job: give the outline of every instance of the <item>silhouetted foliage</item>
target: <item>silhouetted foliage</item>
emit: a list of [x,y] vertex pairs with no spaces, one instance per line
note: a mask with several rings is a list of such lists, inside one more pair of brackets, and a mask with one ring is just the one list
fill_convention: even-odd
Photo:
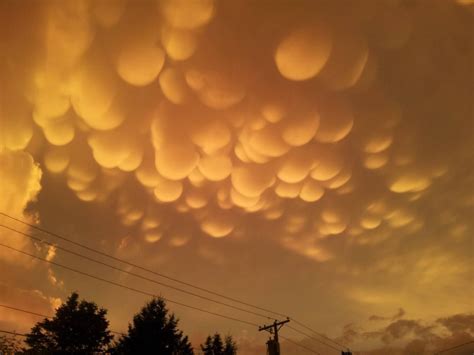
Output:
[[0,336],[0,354],[9,354],[7,355],[20,353],[21,349],[21,341],[17,338],[15,336],[1,335]]
[[235,355],[237,352],[237,347],[231,336],[226,336],[224,342],[222,340],[221,335],[217,333],[212,336],[208,336],[205,342],[201,347],[204,355]]
[[236,343],[235,343],[230,335],[229,335],[225,337],[225,344],[224,351],[224,355],[233,355],[237,354],[237,348],[238,350]]
[[118,354],[149,354],[172,355],[190,355],[194,354],[190,343],[187,336],[183,336],[183,332],[177,328],[178,320],[173,314],[168,314],[168,310],[163,299],[159,298],[155,298],[145,305],[138,314],[134,315],[133,324],[129,324],[128,330],[128,334],[120,338],[114,352]]
[[27,336],[25,342],[30,346],[26,353],[65,354],[90,354],[104,351],[113,338],[108,329],[109,322],[105,317],[107,312],[104,308],[99,308],[95,303],[82,300],[79,303],[79,297],[77,293],[72,293],[65,303],[58,308],[55,315],[52,319],[45,319],[35,325]]

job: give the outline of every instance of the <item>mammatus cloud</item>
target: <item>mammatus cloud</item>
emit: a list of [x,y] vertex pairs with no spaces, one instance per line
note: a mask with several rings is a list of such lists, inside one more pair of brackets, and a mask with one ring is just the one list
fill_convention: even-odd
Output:
[[[123,224],[139,230],[144,243],[173,243],[174,226],[167,225],[160,216],[166,212],[173,219],[185,215],[196,225],[192,232],[217,238],[237,236],[249,213],[256,216],[257,224],[279,225],[275,238],[281,245],[320,262],[334,256],[324,245],[326,239],[344,234],[360,243],[370,243],[393,234],[412,234],[422,229],[426,221],[419,209],[443,183],[464,183],[464,177],[452,175],[453,162],[444,148],[453,143],[463,159],[470,145],[461,139],[453,141],[453,132],[461,133],[469,122],[465,108],[469,83],[463,76],[470,64],[466,51],[470,5],[460,1],[447,1],[432,7],[394,2],[367,2],[363,5],[306,1],[287,12],[289,4],[266,2],[245,6],[237,2],[160,0],[136,3],[124,1],[83,1],[73,3],[60,1],[3,3],[3,57],[2,74],[5,82],[4,143],[7,149],[27,149],[36,155],[50,175],[61,174],[79,199],[95,204],[118,195],[117,213]],[[390,86],[390,79],[401,75],[409,81],[424,81],[429,76],[436,82],[427,90],[419,84],[406,88]],[[450,37],[433,23],[448,13]],[[444,118],[448,113],[456,115],[451,132],[444,132]],[[449,221],[451,229],[463,235],[463,221]],[[472,195],[463,200],[453,199],[452,205],[472,204]],[[454,86],[460,92],[455,98],[451,93]],[[432,56],[441,47],[446,48],[440,55]],[[188,237],[177,245],[188,244]],[[432,37],[425,38],[428,27]],[[414,63],[404,58],[418,58]]]

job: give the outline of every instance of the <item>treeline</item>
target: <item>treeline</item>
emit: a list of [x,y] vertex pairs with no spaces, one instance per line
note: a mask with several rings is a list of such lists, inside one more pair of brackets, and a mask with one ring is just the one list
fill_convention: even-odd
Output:
[[201,354],[206,355],[236,355],[237,347],[231,336],[223,337],[217,333],[206,338],[196,351],[193,347],[188,338],[178,327],[179,320],[167,309],[165,301],[160,298],[155,298],[148,302],[134,317],[129,326],[126,334],[118,334],[118,340],[114,340],[114,336],[109,327],[109,322],[106,317],[107,311],[93,302],[79,300],[78,293],[72,293],[64,304],[57,309],[54,317],[45,319],[35,324],[30,333],[26,334],[25,341],[26,346],[21,347],[18,341],[12,338],[5,336],[0,337],[0,354],[108,354],[115,355],[138,354],[181,355]]

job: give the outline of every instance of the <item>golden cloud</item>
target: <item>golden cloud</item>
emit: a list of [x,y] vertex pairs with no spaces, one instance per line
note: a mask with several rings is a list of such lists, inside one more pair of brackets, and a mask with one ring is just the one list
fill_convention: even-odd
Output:
[[[440,15],[435,9],[411,7],[397,1],[365,4],[347,3],[304,2],[303,10],[288,11],[284,6],[263,2],[236,19],[237,2],[159,0],[135,2],[122,0],[11,2],[2,4],[1,49],[5,53],[1,65],[5,99],[2,111],[2,147],[27,152],[1,152],[3,190],[0,196],[16,195],[14,210],[20,212],[39,190],[40,171],[29,155],[36,154],[47,174],[64,176],[67,185],[83,202],[94,203],[119,195],[116,210],[124,226],[139,226],[147,243],[162,242],[167,224],[158,222],[163,211],[175,215],[187,215],[205,236],[233,238],[248,215],[255,216],[261,224],[282,226],[274,236],[279,243],[296,252],[321,261],[331,257],[320,241],[343,233],[359,244],[374,243],[400,230],[410,234],[424,226],[423,217],[410,205],[435,193],[435,186],[456,179],[449,174],[454,163],[443,147],[454,140],[442,134],[447,113],[457,116],[455,131],[460,132],[469,126],[465,105],[469,83],[460,74],[472,64],[467,56],[455,51],[445,51],[439,56],[431,56],[441,46],[460,49],[468,37],[462,28],[469,5],[447,1],[438,5],[448,10],[454,36],[447,38],[443,30],[431,27],[433,40],[425,40],[425,28]],[[384,85],[393,76],[423,80],[429,73],[436,79],[429,91],[417,85],[405,88]],[[173,238],[175,246],[185,245],[191,238]],[[461,96],[453,97],[450,84],[461,88]],[[465,152],[470,148],[458,140],[457,150]],[[15,169],[28,169],[23,182]],[[298,213],[292,217],[285,212],[296,207]],[[2,205],[1,210],[12,210],[12,206]],[[411,64],[407,57],[420,60]]]

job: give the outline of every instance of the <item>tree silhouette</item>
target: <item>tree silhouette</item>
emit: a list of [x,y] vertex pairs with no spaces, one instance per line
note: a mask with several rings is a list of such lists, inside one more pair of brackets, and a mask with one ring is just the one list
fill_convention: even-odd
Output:
[[143,307],[139,313],[134,316],[133,324],[129,324],[128,330],[128,334],[119,339],[114,352],[118,354],[149,354],[172,355],[190,355],[194,354],[190,343],[187,336],[183,336],[183,332],[177,328],[178,320],[173,313],[169,315],[164,300],[160,298],[154,298]]
[[105,317],[107,312],[104,308],[99,308],[95,303],[82,300],[79,303],[79,297],[77,293],[72,293],[64,304],[57,309],[55,316],[51,319],[45,319],[35,325],[27,336],[25,341],[29,346],[28,353],[67,354],[90,354],[100,352],[106,349],[106,348],[113,338],[108,329],[109,322]]
[[212,337],[208,336],[205,342],[201,347],[204,355],[235,355],[237,352],[237,347],[231,336],[225,336],[224,344],[221,337],[219,333],[215,333]]
[[0,335],[0,354],[15,354],[20,353],[21,349],[20,343],[21,344],[20,340],[14,336],[12,336]]
[[225,337],[225,340],[224,355],[236,355],[237,353],[237,346],[230,335],[229,335]]
[[209,335],[206,339],[205,343],[202,345],[200,345],[201,349],[202,350],[204,355],[208,355],[213,354],[213,338],[210,336]]

